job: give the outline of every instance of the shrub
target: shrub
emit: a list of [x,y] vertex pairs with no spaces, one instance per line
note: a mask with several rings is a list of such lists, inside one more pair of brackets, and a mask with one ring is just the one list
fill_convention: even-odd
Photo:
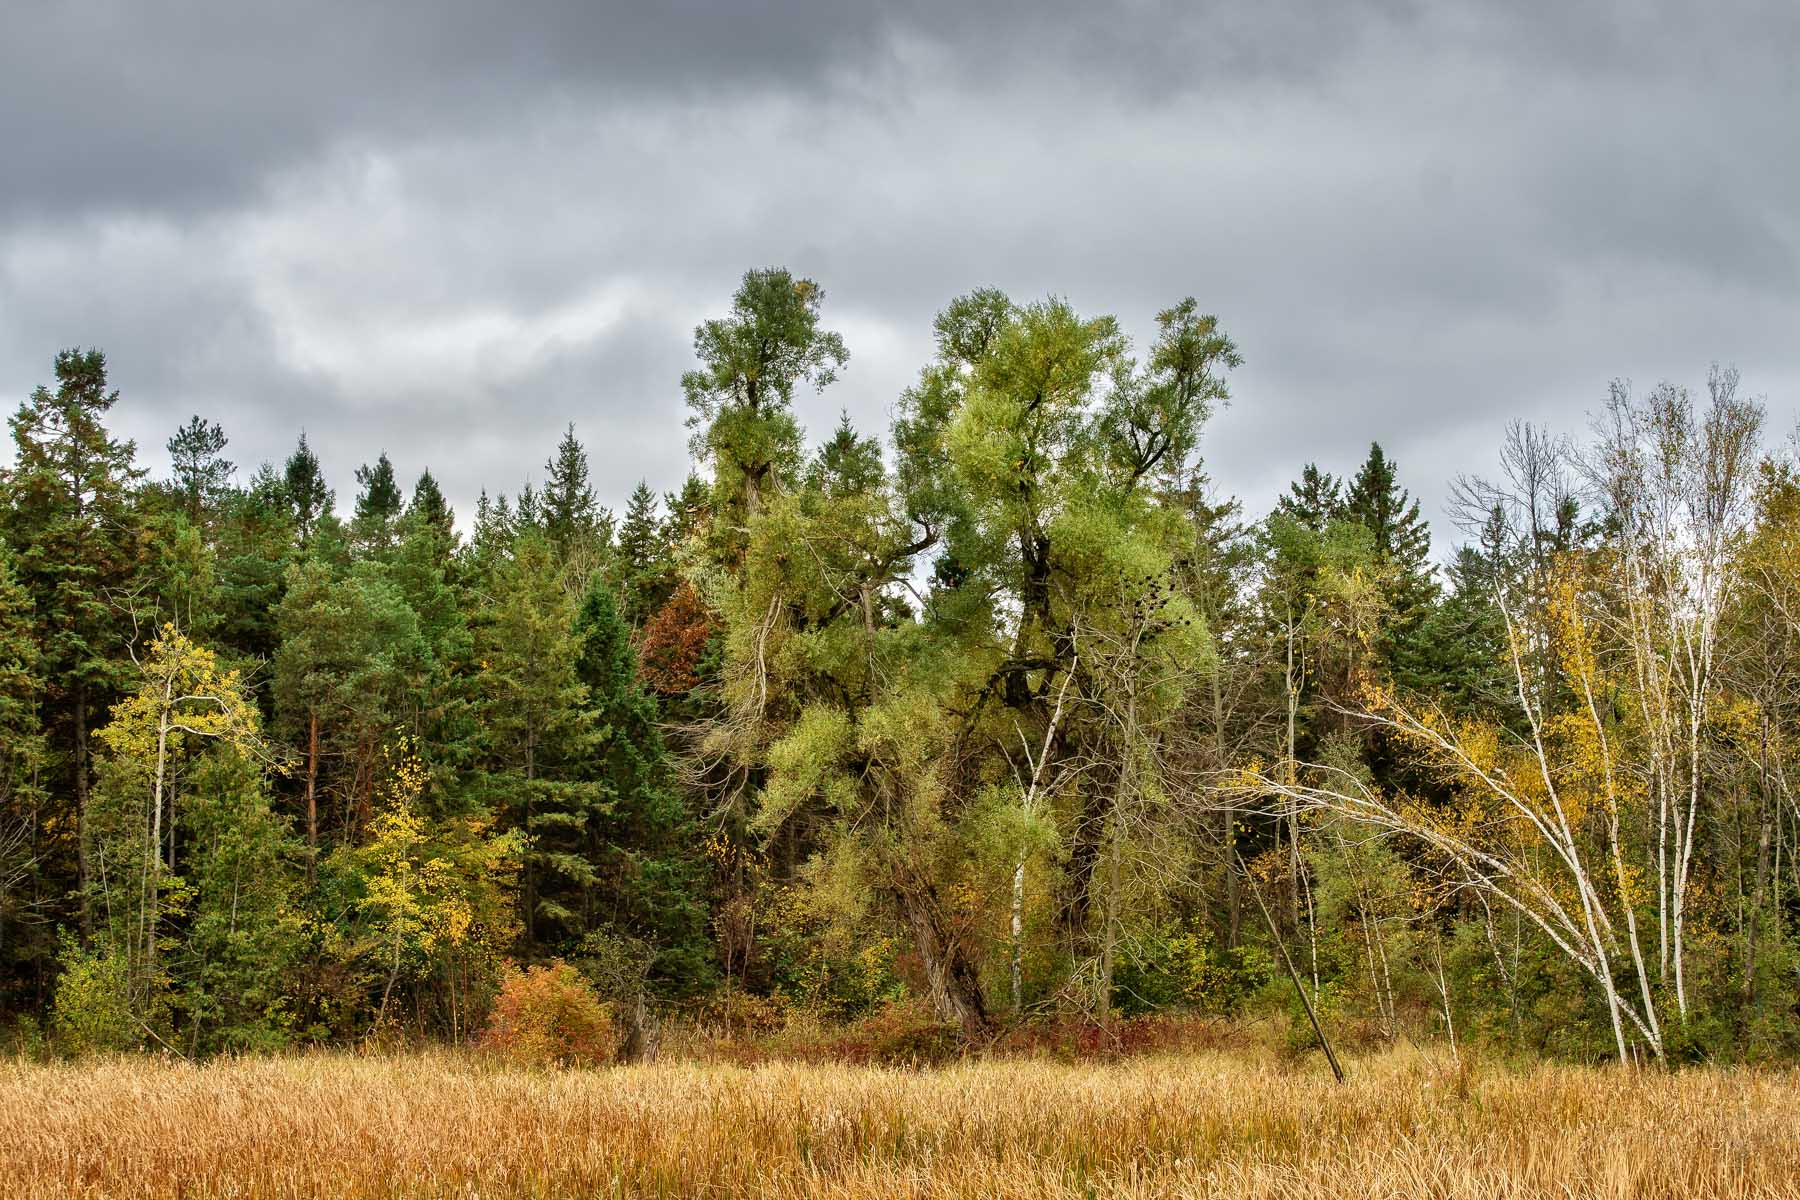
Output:
[[123,956],[110,950],[83,950],[71,942],[66,944],[61,957],[62,967],[52,1006],[52,1026],[59,1048],[70,1055],[130,1049],[140,1043],[139,1025],[130,1007],[128,965]]
[[600,1000],[590,983],[573,968],[559,961],[522,970],[510,967],[505,971],[489,1024],[481,1040],[482,1047],[515,1064],[541,1066],[591,1065],[610,1061],[616,1053],[618,1041],[610,1006]]

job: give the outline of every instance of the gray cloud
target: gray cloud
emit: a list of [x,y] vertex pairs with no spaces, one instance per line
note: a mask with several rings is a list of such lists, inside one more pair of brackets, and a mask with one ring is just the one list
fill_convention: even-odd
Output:
[[1709,360],[1735,361],[1787,425],[1800,379],[1800,159],[1793,135],[1800,19],[1788,5],[1382,3],[826,4],[792,5],[393,4],[221,9],[92,4],[25,6],[0,50],[0,143],[9,147],[0,205],[0,390],[22,397],[64,344],[105,345],[126,398],[118,420],[156,463],[168,431],[193,410],[223,421],[245,466],[284,455],[303,426],[348,502],[353,467],[385,447],[407,479],[429,464],[465,512],[479,486],[510,491],[540,468],[564,423],[576,421],[609,501],[620,502],[640,476],[671,488],[686,468],[677,380],[695,322],[722,309],[743,268],[779,262],[820,280],[854,357],[841,385],[801,406],[814,429],[845,409],[877,427],[929,351],[929,318],[953,294],[992,283],[1025,297],[1055,292],[1146,334],[1154,311],[1189,292],[1219,314],[1247,359],[1207,445],[1214,475],[1258,509],[1310,458],[1344,470],[1379,438],[1433,514],[1451,473],[1483,468],[1504,420],[1524,414],[1576,430],[1613,375],[1699,381]]

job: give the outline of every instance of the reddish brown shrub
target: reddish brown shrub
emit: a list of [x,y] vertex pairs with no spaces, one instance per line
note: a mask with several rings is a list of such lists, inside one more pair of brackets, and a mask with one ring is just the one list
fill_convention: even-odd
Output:
[[550,965],[506,970],[490,1021],[481,1039],[482,1047],[515,1064],[550,1066],[592,1065],[610,1061],[616,1053],[618,1041],[610,1005],[601,1001],[587,980],[572,967],[556,961]]

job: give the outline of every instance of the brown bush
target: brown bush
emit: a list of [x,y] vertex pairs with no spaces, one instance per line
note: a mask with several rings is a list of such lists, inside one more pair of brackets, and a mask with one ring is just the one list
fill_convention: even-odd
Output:
[[601,1001],[589,983],[571,966],[558,962],[522,970],[507,968],[489,1023],[480,1041],[483,1048],[514,1064],[549,1066],[592,1065],[611,1061],[617,1052],[618,1038],[610,1005]]

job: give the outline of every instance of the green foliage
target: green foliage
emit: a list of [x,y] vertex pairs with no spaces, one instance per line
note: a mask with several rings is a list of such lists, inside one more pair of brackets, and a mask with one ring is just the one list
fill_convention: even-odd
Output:
[[60,961],[60,973],[51,1010],[51,1026],[58,1048],[70,1055],[123,1051],[137,1047],[143,1040],[142,1029],[134,1013],[129,993],[129,968],[124,955],[108,945],[85,951],[75,941],[66,939]]
[[[157,1045],[194,1056],[329,1040],[474,1038],[499,997],[493,1046],[536,1063],[610,1056],[593,994],[560,965],[504,975],[504,962],[570,962],[621,1007],[690,1005],[765,1026],[789,1015],[794,1045],[871,1061],[934,1061],[1012,1012],[1073,1052],[1110,1052],[1174,1035],[1154,1014],[1288,1008],[1295,1051],[1312,1037],[1270,952],[1288,946],[1328,1025],[1352,1043],[1454,1028],[1459,1039],[1592,1059],[1658,1044],[1667,1059],[1780,1060],[1800,1051],[1800,1020],[1783,997],[1795,967],[1795,834],[1785,782],[1800,730],[1800,488],[1792,463],[1756,460],[1761,413],[1719,372],[1705,413],[1672,384],[1636,404],[1621,387],[1583,455],[1593,512],[1576,505],[1571,447],[1527,426],[1506,434],[1500,484],[1459,480],[1456,511],[1472,524],[1438,584],[1427,523],[1379,444],[1346,480],[1309,465],[1263,521],[1212,491],[1200,448],[1240,355],[1192,297],[1162,310],[1140,349],[1114,317],[984,289],[952,300],[934,322],[934,356],[897,401],[888,438],[840,420],[810,445],[794,411],[804,389],[831,386],[849,358],[816,283],[770,268],[745,274],[726,313],[697,327],[684,391],[696,471],[663,498],[639,480],[617,530],[572,425],[535,486],[480,495],[466,542],[431,471],[404,496],[385,452],[363,468],[346,522],[307,439],[236,487],[222,428],[196,416],[169,438],[172,478],[151,484],[107,424],[117,401],[100,353],[69,350],[12,418],[13,460],[0,476],[0,1023],[28,1030],[41,1012],[71,1051]],[[1611,1032],[1618,991],[1662,1023]],[[1674,858],[1658,858],[1660,814],[1689,811]]]

